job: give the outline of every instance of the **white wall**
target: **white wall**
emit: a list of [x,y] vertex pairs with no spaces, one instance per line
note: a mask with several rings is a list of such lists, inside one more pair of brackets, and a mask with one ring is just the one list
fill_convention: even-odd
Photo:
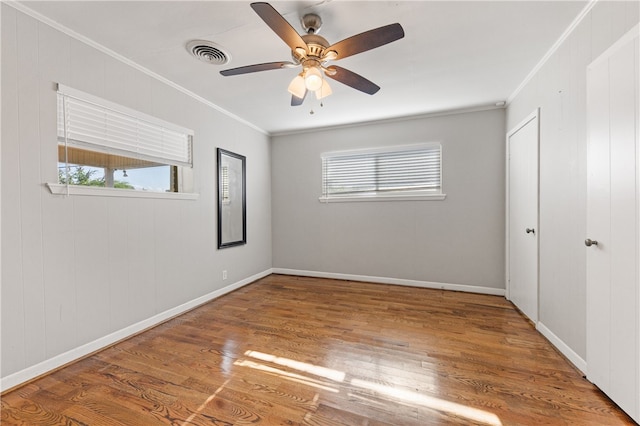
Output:
[[[235,283],[271,269],[271,221],[270,144],[268,136],[234,120],[179,91],[2,3],[2,251],[2,320],[1,377],[6,378],[161,313]],[[198,200],[184,200],[54,196],[43,186],[45,182],[57,182],[56,81],[194,130],[194,185]],[[216,146],[247,156],[247,245],[218,251],[216,233]],[[229,280],[222,282],[222,269],[228,270]]]
[[584,360],[586,355],[586,269],[584,240],[586,236],[586,66],[639,21],[639,1],[612,2],[602,1],[597,3],[577,27],[509,105],[507,111],[507,129],[510,129],[536,108],[540,106],[540,276],[540,320],[542,327],[552,333],[568,349]]
[[[504,110],[482,111],[380,123],[291,135],[277,136],[272,139],[273,267],[277,268],[462,285],[498,289],[504,289],[504,127]],[[324,204],[318,201],[321,191],[321,153],[328,151],[422,143],[439,141],[442,145],[444,201],[392,201],[337,203]]]

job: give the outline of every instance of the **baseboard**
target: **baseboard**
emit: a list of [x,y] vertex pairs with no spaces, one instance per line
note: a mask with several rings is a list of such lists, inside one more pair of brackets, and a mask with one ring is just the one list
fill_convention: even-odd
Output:
[[293,275],[311,277],[325,278],[366,282],[407,286],[423,288],[438,289],[501,296],[505,296],[505,289],[458,284],[433,282],[393,278],[358,275],[324,272],[300,270],[281,268],[272,268],[273,274]]
[[538,322],[536,327],[538,331],[558,349],[580,372],[584,375],[586,371],[587,365],[586,361],[583,359],[576,353],[565,343],[541,322]]
[[84,357],[159,324],[179,315],[264,277],[272,274],[272,268],[264,271],[217,290],[170,309],[154,316],[68,351],[0,379],[0,392],[4,392]]

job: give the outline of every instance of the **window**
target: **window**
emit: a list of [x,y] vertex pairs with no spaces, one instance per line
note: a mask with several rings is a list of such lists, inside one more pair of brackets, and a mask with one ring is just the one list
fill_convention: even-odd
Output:
[[321,201],[360,201],[386,199],[392,200],[405,199],[444,199],[441,183],[441,144],[423,144],[419,145],[365,150],[326,153],[322,155],[322,192]]
[[192,168],[192,131],[68,87],[59,84],[57,93],[58,111],[58,170],[59,184],[136,190],[158,192],[182,192],[186,189],[179,178],[185,174],[183,170]]

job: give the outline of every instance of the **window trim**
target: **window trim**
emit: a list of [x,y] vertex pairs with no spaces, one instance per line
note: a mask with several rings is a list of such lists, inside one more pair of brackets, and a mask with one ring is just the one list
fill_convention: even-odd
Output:
[[320,154],[323,161],[327,158],[334,156],[344,156],[361,154],[391,153],[395,152],[417,150],[437,146],[440,150],[440,188],[437,190],[427,190],[386,192],[374,193],[353,194],[339,195],[341,194],[328,195],[324,194],[324,167],[322,167],[321,176],[321,191],[323,194],[317,199],[323,203],[346,202],[396,201],[440,201],[446,199],[446,194],[442,192],[443,187],[442,174],[442,144],[438,142],[420,143],[418,144],[390,146],[373,148],[349,150],[327,152]]
[[198,193],[182,192],[169,192],[149,191],[135,190],[119,188],[98,187],[92,186],[73,185],[45,183],[52,195],[96,196],[111,197],[136,198],[171,199],[176,200],[196,200],[200,197]]

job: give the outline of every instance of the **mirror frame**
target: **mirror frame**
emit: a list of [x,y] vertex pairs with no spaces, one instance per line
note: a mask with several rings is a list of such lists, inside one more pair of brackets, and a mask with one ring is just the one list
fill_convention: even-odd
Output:
[[[217,156],[218,188],[217,193],[218,203],[217,222],[218,244],[218,249],[226,248],[246,244],[246,157],[217,147]],[[224,221],[223,213],[223,190],[222,167],[224,159],[240,160],[242,165],[241,181],[240,190],[240,194],[235,191],[230,191],[229,195],[231,202],[236,201],[241,201],[242,205],[242,210],[241,217],[235,217],[230,220],[242,221],[242,238],[229,241],[223,241],[222,235],[222,231],[225,226],[231,226]]]

